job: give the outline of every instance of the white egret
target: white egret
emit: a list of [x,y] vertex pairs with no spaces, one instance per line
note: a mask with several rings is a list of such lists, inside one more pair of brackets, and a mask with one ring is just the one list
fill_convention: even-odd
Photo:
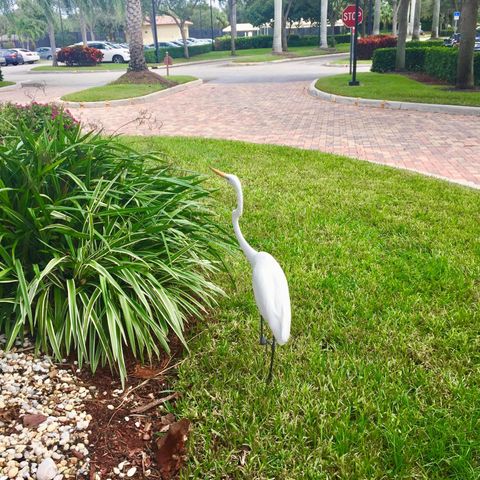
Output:
[[[243,237],[239,225],[239,219],[243,212],[243,195],[241,183],[237,176],[212,168],[216,174],[226,179],[235,189],[237,198],[237,207],[232,213],[232,221],[235,234],[241,248],[252,268],[252,280],[255,299],[260,313],[260,345],[271,345],[271,356],[269,372],[267,382],[271,382],[273,367],[273,363],[276,344],[283,345],[288,341],[290,335],[291,317],[291,310],[288,283],[285,275],[281,267],[274,257],[268,253],[255,251]],[[267,340],[263,334],[263,320],[266,320],[273,334],[272,340]]]

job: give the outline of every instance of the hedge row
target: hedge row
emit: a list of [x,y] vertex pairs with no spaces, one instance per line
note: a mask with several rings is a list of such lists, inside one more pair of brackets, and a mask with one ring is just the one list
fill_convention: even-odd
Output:
[[[407,71],[412,71],[423,72],[435,78],[454,84],[456,80],[458,49],[434,47],[430,48],[406,48],[406,63],[405,67]],[[385,48],[376,50],[373,57],[372,71],[382,73],[395,70],[395,66],[396,48]],[[476,85],[480,85],[480,52],[474,54],[474,80]]]
[[[360,60],[367,60],[372,59],[374,51],[380,48],[391,48],[396,47],[397,41],[397,37],[390,35],[378,35],[374,36],[370,36],[362,38],[358,40],[358,46],[357,55]],[[406,44],[407,48],[426,48],[443,45],[443,40],[434,40],[432,41],[411,41]]]
[[[236,40],[236,49],[240,50],[244,49],[267,48],[272,48],[273,38],[271,35],[256,35],[258,36],[246,37],[238,37]],[[288,37],[288,44],[290,47],[303,46],[317,46],[319,42],[318,35],[309,35],[301,36],[293,34]],[[231,47],[231,36],[224,36],[215,38],[215,50],[222,51],[228,51]],[[328,46],[334,46],[339,43],[350,43],[350,34],[340,34],[328,37]]]
[[[184,58],[184,47],[173,47],[171,48],[159,48],[159,61],[162,62],[167,52],[171,58]],[[210,44],[204,44],[206,45],[188,46],[189,55],[192,56],[198,55],[204,53],[210,52],[212,49]],[[155,49],[149,49],[144,51],[146,63],[156,63],[156,53]]]

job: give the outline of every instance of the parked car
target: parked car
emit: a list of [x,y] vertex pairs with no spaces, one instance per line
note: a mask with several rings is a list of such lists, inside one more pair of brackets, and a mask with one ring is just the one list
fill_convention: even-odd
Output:
[[[124,63],[130,61],[130,53],[128,49],[124,48],[117,48],[113,46],[110,42],[104,41],[88,41],[87,44],[89,47],[94,48],[99,50],[103,53],[103,57],[102,62]],[[83,45],[82,41],[75,44],[76,45]]]
[[[41,59],[52,60],[53,56],[52,55],[52,51],[51,47],[38,47],[36,51],[39,55]],[[57,54],[60,50],[60,48],[56,48],[56,49]]]
[[[184,45],[180,45],[176,42],[170,41],[167,41],[163,42],[158,42],[158,47],[163,49],[166,48],[177,48]],[[155,48],[155,44],[154,43],[144,46],[145,49],[153,49]]]
[[5,65],[16,65],[23,64],[24,62],[23,57],[16,52],[15,50],[11,49],[1,49],[0,53],[5,60]]
[[201,45],[208,44],[212,44],[212,39],[208,39],[204,38],[203,39],[199,39],[192,37],[188,37],[187,40],[195,45]]
[[28,63],[32,64],[40,60],[40,56],[37,52],[33,52],[29,50],[21,48],[15,48],[10,50],[16,51],[18,56],[22,57],[23,61],[23,62],[20,63]]

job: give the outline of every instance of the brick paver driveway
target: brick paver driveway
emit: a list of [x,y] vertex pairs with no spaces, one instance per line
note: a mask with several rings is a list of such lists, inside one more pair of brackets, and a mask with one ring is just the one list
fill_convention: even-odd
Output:
[[[325,151],[421,172],[480,188],[480,123],[477,117],[446,114],[434,114],[409,111],[397,111],[335,104],[311,97],[306,90],[314,77],[343,71],[322,65],[325,59],[262,66],[232,67],[222,64],[181,67],[178,74],[195,74],[207,80],[202,86],[143,105],[84,109],[73,109],[74,115],[96,126],[102,125],[106,131],[140,135],[178,135],[228,139],[290,146]],[[142,116],[143,121],[134,121]]]

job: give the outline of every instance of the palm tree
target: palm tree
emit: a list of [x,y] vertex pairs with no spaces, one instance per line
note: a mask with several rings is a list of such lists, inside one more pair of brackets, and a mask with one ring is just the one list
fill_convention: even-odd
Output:
[[379,35],[380,33],[381,10],[381,8],[382,0],[375,0],[374,9],[373,33],[373,35]]
[[431,38],[436,40],[439,36],[439,28],[440,8],[440,4],[441,0],[433,0],[433,8],[432,27]]
[[396,71],[401,71],[405,69],[405,57],[406,43],[408,24],[408,12],[410,0],[401,0],[398,9],[398,36],[396,54],[396,62],[395,67]]
[[52,60],[52,66],[58,66],[56,50],[55,30],[55,26],[57,3],[55,0],[38,0],[37,2],[43,12],[44,17],[47,24],[48,33],[50,46],[51,50]]
[[282,0],[274,0],[274,22],[273,45],[273,53],[277,54],[281,54],[283,50],[282,49],[282,20],[283,15]]
[[231,54],[232,56],[236,55],[236,48],[237,26],[237,0],[228,0],[230,17],[231,37]]
[[129,43],[130,55],[130,61],[128,69],[129,72],[140,72],[148,70],[146,63],[144,54],[142,28],[143,18],[141,4],[141,0],[126,0],[126,29]]
[[465,89],[473,88],[474,84],[473,62],[475,41],[478,10],[478,0],[465,0],[462,7],[461,14],[462,21],[460,29],[461,39],[458,56],[456,88]]
[[320,48],[328,48],[327,29],[328,2],[328,0],[321,0],[320,23]]

